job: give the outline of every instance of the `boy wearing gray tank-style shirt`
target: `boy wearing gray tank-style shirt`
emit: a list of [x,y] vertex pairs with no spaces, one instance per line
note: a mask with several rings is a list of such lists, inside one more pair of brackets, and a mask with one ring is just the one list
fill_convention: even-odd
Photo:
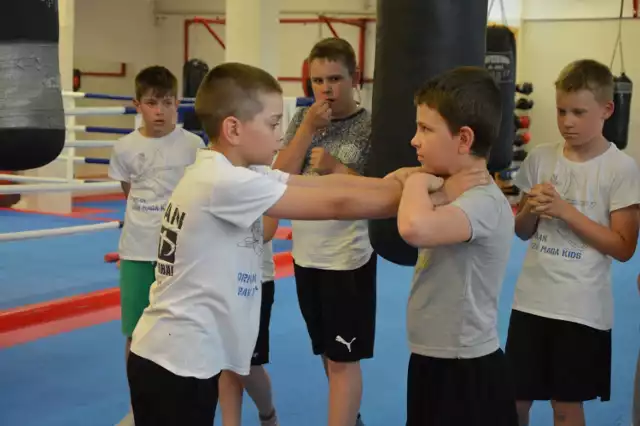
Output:
[[484,68],[462,67],[447,72],[429,81],[416,95],[417,131],[410,144],[416,149],[422,167],[401,169],[386,177],[400,179],[404,187],[398,214],[398,228],[402,239],[419,250],[408,303],[407,316],[408,337],[411,354],[408,371],[407,426],[432,425],[463,426],[518,426],[514,392],[504,354],[500,348],[497,330],[498,300],[514,234],[514,216],[509,202],[487,173],[487,157],[499,131],[502,112],[500,91],[491,75]]

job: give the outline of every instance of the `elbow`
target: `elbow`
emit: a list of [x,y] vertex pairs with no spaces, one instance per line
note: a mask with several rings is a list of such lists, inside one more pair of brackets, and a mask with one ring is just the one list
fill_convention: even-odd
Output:
[[424,247],[425,243],[424,232],[421,233],[421,227],[416,217],[402,215],[398,217],[398,230],[399,234],[404,241],[408,244],[414,247]]
[[633,257],[635,250],[626,250],[619,253],[617,253],[611,256],[619,262],[624,263],[628,261]]

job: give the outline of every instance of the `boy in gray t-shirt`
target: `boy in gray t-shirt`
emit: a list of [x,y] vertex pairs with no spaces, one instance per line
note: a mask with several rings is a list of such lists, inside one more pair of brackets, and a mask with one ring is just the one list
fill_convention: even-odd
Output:
[[[429,81],[416,95],[417,115],[417,132],[411,142],[422,165],[417,173],[404,169],[391,174],[405,184],[398,214],[398,229],[404,241],[420,249],[408,303],[407,326],[411,355],[408,374],[407,426],[429,425],[466,426],[518,426],[515,399],[504,355],[500,348],[497,330],[497,305],[513,238],[514,220],[511,206],[499,188],[487,175],[487,157],[498,134],[501,120],[501,93],[492,77],[484,68],[464,67],[449,71]],[[483,183],[477,173],[485,176]]]

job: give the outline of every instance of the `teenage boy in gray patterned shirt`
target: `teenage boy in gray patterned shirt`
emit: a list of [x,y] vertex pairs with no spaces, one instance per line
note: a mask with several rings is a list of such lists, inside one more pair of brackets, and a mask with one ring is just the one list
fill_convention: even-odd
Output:
[[[310,336],[313,353],[321,356],[329,382],[329,426],[363,425],[359,413],[362,390],[362,378],[360,360],[372,358],[374,351],[376,304],[376,257],[369,241],[367,221],[292,221],[294,269],[299,305]],[[285,138],[286,147],[279,154],[273,167],[292,174],[325,174],[336,173],[363,174],[370,143],[370,113],[354,101],[354,87],[357,82],[356,59],[352,46],[343,39],[330,38],[318,42],[312,49],[308,58],[311,82],[316,102],[312,106],[298,110],[289,124]]]

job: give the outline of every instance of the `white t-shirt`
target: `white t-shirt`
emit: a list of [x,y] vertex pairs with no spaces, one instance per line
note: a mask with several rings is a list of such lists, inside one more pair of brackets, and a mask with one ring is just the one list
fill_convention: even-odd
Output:
[[204,146],[203,139],[188,131],[176,126],[174,131],[161,138],[149,138],[142,135],[138,129],[122,138],[114,145],[108,172],[109,177],[116,180],[130,183],[130,192],[127,200],[124,223],[119,243],[119,254],[122,259],[141,261],[154,261],[157,255],[159,228],[162,215],[167,202],[173,190],[183,175],[185,168],[194,162],[197,150]]
[[272,243],[271,241],[263,245],[264,247],[262,272],[263,272],[262,278],[262,282],[272,281],[275,280],[275,265],[273,257],[273,252]]
[[288,174],[270,170],[267,175],[247,168],[233,166],[222,154],[209,150],[200,150],[194,165],[188,169],[170,199],[163,217],[156,271],[156,281],[150,289],[150,304],[145,310],[133,334],[131,351],[182,377],[210,378],[225,369],[244,375],[249,374],[250,364],[259,329],[263,251],[263,227],[262,216],[285,192]]
[[[573,322],[603,330],[611,330],[613,323],[613,306],[610,270],[612,259],[586,244],[561,220],[541,218],[536,232],[530,241],[525,260],[516,287],[513,309],[545,317]],[[562,198],[567,201],[592,220],[604,226],[609,226],[611,212],[640,202],[640,174],[636,162],[612,143],[605,153],[587,162],[577,163],[564,158],[563,143],[541,145],[533,149],[522,164],[515,179],[515,186],[528,193],[535,184],[546,182],[552,183]]]

